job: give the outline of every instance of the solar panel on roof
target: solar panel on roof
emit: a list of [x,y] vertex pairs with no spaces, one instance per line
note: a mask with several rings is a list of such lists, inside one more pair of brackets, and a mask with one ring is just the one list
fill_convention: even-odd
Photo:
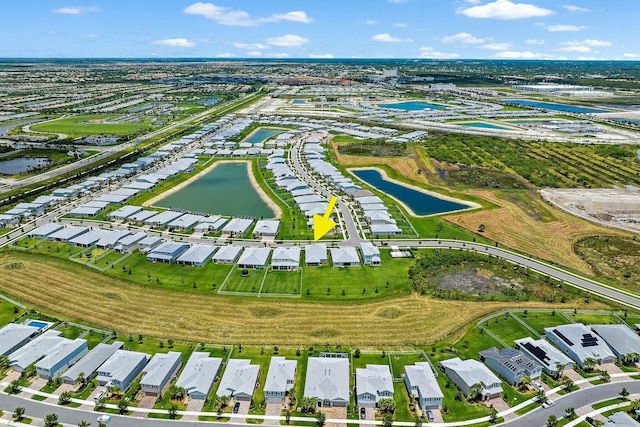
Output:
[[584,334],[581,341],[582,347],[590,347],[597,346],[598,344],[597,338],[590,334]]
[[574,345],[572,341],[571,341],[563,334],[557,329],[553,329],[554,333],[563,341],[567,344],[567,345],[572,346]]
[[530,342],[526,342],[522,344],[531,354],[546,365],[550,365],[549,364],[550,359],[547,354],[544,350],[537,346],[535,346],[531,343]]

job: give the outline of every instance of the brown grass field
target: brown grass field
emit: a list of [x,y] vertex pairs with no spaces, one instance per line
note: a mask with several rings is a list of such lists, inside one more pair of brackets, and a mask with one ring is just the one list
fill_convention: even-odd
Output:
[[[124,333],[199,342],[227,344],[235,343],[265,345],[313,345],[325,343],[372,347],[398,348],[433,343],[487,313],[514,306],[506,303],[445,301],[414,295],[370,303],[344,304],[310,303],[300,301],[199,295],[193,293],[149,288],[105,276],[73,263],[39,255],[6,252],[0,254],[0,291],[50,315]],[[519,303],[519,307],[538,307],[549,306],[540,303]],[[24,268],[6,268],[10,263],[21,262]],[[605,308],[602,304],[590,303],[589,308]]]

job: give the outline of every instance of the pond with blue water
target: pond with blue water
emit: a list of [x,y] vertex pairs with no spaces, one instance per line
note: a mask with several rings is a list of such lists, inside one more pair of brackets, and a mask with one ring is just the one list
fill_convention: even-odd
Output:
[[513,100],[509,99],[507,100],[501,100],[506,103],[519,106],[525,106],[529,107],[545,109],[555,111],[584,114],[601,113],[608,112],[608,110],[605,110],[587,107],[577,106],[571,105],[542,102],[530,100]]
[[266,128],[261,127],[257,129],[241,142],[251,143],[252,144],[262,143],[266,141],[274,136],[286,132],[282,129]]
[[0,175],[16,175],[34,169],[48,165],[51,161],[46,157],[24,157],[20,158],[17,158],[5,160],[0,159]]
[[375,169],[359,169],[350,171],[364,182],[401,202],[409,208],[415,214],[421,216],[446,213],[470,208],[466,205],[439,198],[398,183],[385,179],[379,171]]
[[486,129],[505,130],[510,130],[510,128],[502,126],[495,124],[484,122],[468,122],[464,123],[457,123],[458,125],[470,127],[482,128]]
[[433,110],[438,110],[445,109],[445,106],[441,105],[434,104],[422,101],[406,101],[408,102],[392,103],[382,104],[378,104],[379,107],[384,108],[397,109],[411,111],[416,111],[428,109]]

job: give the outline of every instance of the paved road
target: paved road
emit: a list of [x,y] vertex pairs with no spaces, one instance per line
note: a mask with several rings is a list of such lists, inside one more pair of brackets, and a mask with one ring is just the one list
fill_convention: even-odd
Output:
[[566,395],[559,399],[555,400],[555,405],[546,409],[540,408],[526,414],[506,423],[512,425],[519,427],[540,427],[545,426],[547,420],[550,415],[554,415],[559,418],[565,416],[565,410],[570,407],[577,408],[596,402],[618,397],[618,394],[624,386],[631,394],[640,393],[640,381],[636,380],[630,380],[630,381],[611,383],[579,390]]

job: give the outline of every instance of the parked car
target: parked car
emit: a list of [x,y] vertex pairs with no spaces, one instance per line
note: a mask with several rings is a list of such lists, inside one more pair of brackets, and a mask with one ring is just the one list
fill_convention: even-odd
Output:
[[97,422],[100,424],[109,424],[112,419],[113,418],[109,415],[102,415],[97,418]]
[[430,422],[434,422],[434,416],[432,411],[431,410],[427,410],[426,412],[428,421]]
[[94,401],[98,401],[104,396],[105,392],[103,389],[102,391],[98,392],[94,397]]
[[366,419],[366,409],[365,407],[361,407],[360,410],[360,419],[362,420]]
[[240,406],[240,402],[236,402],[234,405],[233,410],[233,414],[237,414],[239,411]]
[[537,381],[533,381],[532,384],[537,390],[544,390],[544,388],[541,383]]

